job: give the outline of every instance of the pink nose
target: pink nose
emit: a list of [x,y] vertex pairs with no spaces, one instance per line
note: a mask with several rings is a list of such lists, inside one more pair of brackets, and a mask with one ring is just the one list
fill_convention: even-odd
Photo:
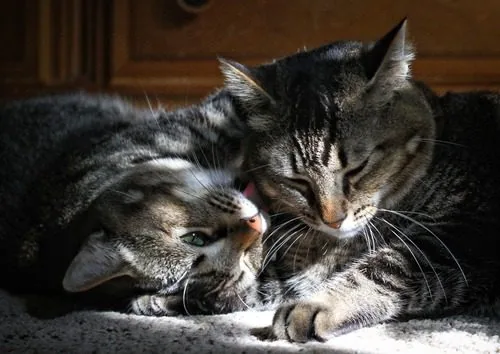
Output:
[[326,224],[330,227],[335,229],[339,229],[340,228],[342,224],[345,219],[346,218],[341,218],[343,219],[340,219],[334,222]]
[[248,249],[256,242],[260,239],[265,231],[265,220],[263,220],[263,216],[260,214],[259,214],[247,219],[241,219],[242,224],[243,228],[238,232],[234,235],[234,239],[238,246],[242,251]]
[[259,214],[257,214],[257,215],[251,218],[247,219],[242,219],[243,222],[251,229],[255,231],[260,234],[263,232],[263,223],[262,216]]

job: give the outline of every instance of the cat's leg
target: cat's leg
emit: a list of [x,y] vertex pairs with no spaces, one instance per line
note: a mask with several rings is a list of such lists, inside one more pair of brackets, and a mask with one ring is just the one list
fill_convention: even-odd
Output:
[[[346,270],[335,275],[322,285],[324,289],[305,300],[296,301],[281,306],[277,311],[273,320],[272,337],[297,342],[304,342],[310,340],[324,340],[329,337],[405,315],[416,316],[434,311],[438,312],[459,305],[464,293],[466,286],[460,272],[455,269],[444,267],[437,268],[433,266],[433,271],[429,271],[428,267],[415,261],[411,255],[401,250],[386,247],[363,257]],[[457,298],[445,298],[451,288],[449,295]],[[441,284],[446,278],[446,285]],[[446,294],[443,286],[447,287]]]
[[176,296],[168,296],[157,294],[146,294],[132,298],[129,304],[129,311],[134,314],[149,316],[171,316],[178,315],[184,312],[182,309],[182,297]]

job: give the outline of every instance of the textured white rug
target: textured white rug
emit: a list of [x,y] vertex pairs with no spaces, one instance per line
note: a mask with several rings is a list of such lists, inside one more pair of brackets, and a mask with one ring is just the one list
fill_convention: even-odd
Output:
[[500,320],[457,317],[435,321],[427,320],[385,324],[360,330],[333,339],[325,343],[311,343],[303,345],[291,344],[283,341],[273,342],[263,342],[250,334],[250,329],[265,326],[271,324],[272,312],[244,312],[218,316],[157,318],[128,315],[111,312],[78,312],[50,320],[38,320],[26,314],[22,302],[0,290],[0,353],[143,353],[294,353],[298,352],[331,353],[500,353]]

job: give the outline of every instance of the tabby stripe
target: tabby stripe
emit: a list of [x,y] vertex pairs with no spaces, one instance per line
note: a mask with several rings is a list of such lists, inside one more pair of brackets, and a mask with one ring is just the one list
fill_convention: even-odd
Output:
[[398,281],[394,276],[387,272],[383,270],[375,272],[372,272],[369,279],[379,286],[383,288],[391,291],[396,293],[400,293],[407,288],[403,282]]
[[343,169],[347,167],[347,156],[344,149],[339,144],[338,147],[338,158],[340,162],[342,170]]
[[210,271],[201,273],[193,275],[191,278],[193,281],[205,278],[215,278],[217,274],[217,271],[213,270]]
[[322,155],[322,164],[326,167],[328,167],[329,166],[330,156],[332,148],[331,136],[327,135],[324,138],[323,143],[324,147]]
[[211,200],[207,202],[212,206],[217,208],[222,211],[226,213],[233,214],[235,213],[235,209],[230,209],[227,207],[223,205],[218,204]]
[[[377,258],[371,259],[369,263],[364,267],[360,269],[363,275],[374,282],[378,285],[395,292],[399,292],[406,288],[403,280],[409,278],[409,276],[403,267],[392,261],[386,257],[382,258],[383,259]],[[401,282],[397,281],[398,276]]]
[[344,277],[344,280],[348,283],[351,288],[356,288],[360,286],[360,285],[353,273],[346,273]]
[[191,134],[195,136],[199,139],[203,141],[208,141],[213,143],[217,143],[219,138],[218,132],[215,131],[206,127],[201,127],[198,125],[194,125],[198,122],[191,121],[192,124],[186,124],[184,127],[188,129]]
[[303,167],[305,164],[305,156],[304,151],[302,145],[299,140],[297,136],[295,134],[293,135],[292,136],[292,143],[295,147],[302,161],[301,160]]
[[234,209],[237,209],[237,207],[235,206],[231,200],[221,198],[220,196],[216,195],[215,194],[212,198],[212,200],[217,202],[226,207],[234,207]]
[[299,174],[300,172],[298,168],[297,159],[296,154],[292,152],[290,155],[290,159],[292,170],[294,174]]
[[134,164],[142,164],[151,161],[153,161],[164,157],[157,156],[153,156],[149,155],[142,156],[141,154],[141,156],[137,156],[132,158],[131,163]]

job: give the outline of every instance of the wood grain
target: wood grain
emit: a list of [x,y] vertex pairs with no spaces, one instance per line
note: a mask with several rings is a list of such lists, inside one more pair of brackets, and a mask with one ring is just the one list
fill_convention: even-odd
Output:
[[413,66],[414,77],[428,82],[436,91],[482,89],[500,90],[500,20],[500,7],[495,0],[483,0],[479,3],[466,0],[372,1],[356,0],[211,0],[210,5],[198,13],[183,10],[176,0],[48,0],[40,1],[21,0],[3,3],[0,15],[0,39],[5,48],[0,54],[0,99],[32,94],[66,91],[77,88],[123,94],[145,103],[145,95],[174,105],[194,101],[222,84],[216,57],[221,56],[237,60],[247,64],[257,64],[340,39],[374,40],[382,35],[403,17],[408,15],[410,36],[417,49],[417,59]]

